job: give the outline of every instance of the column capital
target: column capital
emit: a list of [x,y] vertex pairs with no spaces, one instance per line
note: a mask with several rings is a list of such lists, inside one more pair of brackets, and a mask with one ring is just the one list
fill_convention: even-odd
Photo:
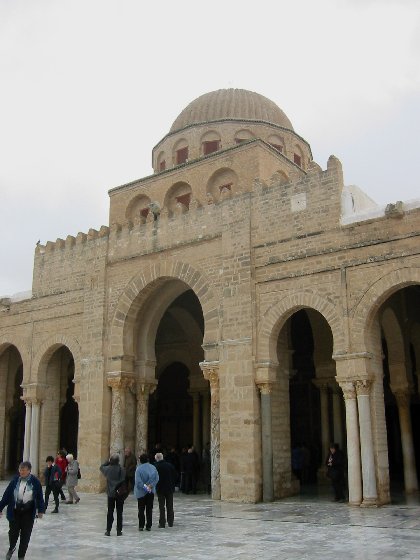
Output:
[[132,374],[134,370],[134,356],[128,355],[119,355],[117,356],[112,356],[108,358],[108,376],[117,375],[123,372],[125,373]]
[[360,379],[355,381],[355,385],[357,394],[357,396],[369,396],[372,383],[372,380],[368,379]]
[[143,381],[144,380],[137,380],[136,383],[136,390],[137,398],[139,398],[151,395],[156,389],[157,387],[157,381],[148,383]]
[[356,399],[357,394],[356,393],[356,388],[354,382],[350,381],[346,381],[344,382],[340,382],[339,385],[343,393],[345,401],[346,400]]
[[398,388],[394,389],[391,385],[391,390],[395,397],[398,407],[402,406],[407,408],[410,406],[411,398],[411,393],[408,388]]
[[130,375],[130,376],[122,373],[114,375],[108,375],[107,380],[107,385],[113,389],[117,390],[120,389],[126,389],[134,384],[134,377]]
[[214,388],[218,387],[219,383],[219,362],[200,362],[200,367],[203,373],[204,378],[210,382],[210,388]]
[[274,387],[274,383],[265,381],[266,382],[256,382],[256,384],[262,396],[263,395],[267,395],[272,393]]
[[47,388],[47,384],[37,383],[22,384],[23,393],[22,400],[26,402],[27,401],[32,403],[30,404],[38,404],[42,403],[45,399],[45,393]]
[[330,384],[330,380],[326,379],[313,379],[312,381],[313,385],[317,387],[320,390],[327,390]]

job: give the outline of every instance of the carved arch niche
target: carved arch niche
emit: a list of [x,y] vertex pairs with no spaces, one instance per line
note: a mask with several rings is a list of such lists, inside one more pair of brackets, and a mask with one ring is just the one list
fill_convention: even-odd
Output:
[[210,194],[213,200],[216,202],[228,195],[229,196],[237,192],[238,180],[237,174],[231,168],[221,168],[213,173],[208,181],[207,186],[206,193]]
[[186,182],[181,181],[176,183],[170,187],[165,197],[164,203],[164,207],[168,210],[169,215],[176,213],[174,212],[184,213],[188,211],[189,209],[192,197],[192,189],[190,185]]
[[148,215],[149,211],[149,206],[151,199],[147,195],[143,194],[139,194],[130,202],[127,208],[126,213],[126,219],[134,223],[139,222],[144,223]]

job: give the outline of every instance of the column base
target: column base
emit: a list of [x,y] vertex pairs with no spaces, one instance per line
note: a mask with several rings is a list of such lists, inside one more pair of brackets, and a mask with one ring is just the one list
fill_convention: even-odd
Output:
[[360,503],[360,507],[378,507],[378,498],[364,498],[361,504]]

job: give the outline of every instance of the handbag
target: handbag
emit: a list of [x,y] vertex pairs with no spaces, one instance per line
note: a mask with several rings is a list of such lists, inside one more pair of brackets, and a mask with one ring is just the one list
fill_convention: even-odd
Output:
[[81,473],[80,468],[78,468],[77,477],[79,479],[81,479]]
[[116,497],[124,501],[128,496],[129,494],[129,490],[127,484],[125,480],[123,480],[116,486],[115,493]]
[[[125,479],[124,479],[116,485],[115,490],[115,496],[121,500],[123,501],[128,497],[129,493],[129,489],[127,483]],[[120,473],[122,473],[121,468],[120,469]]]

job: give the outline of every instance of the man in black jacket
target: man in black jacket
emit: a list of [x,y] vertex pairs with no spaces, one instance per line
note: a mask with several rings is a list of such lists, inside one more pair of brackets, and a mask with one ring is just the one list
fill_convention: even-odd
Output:
[[48,456],[46,459],[46,467],[44,472],[45,488],[45,510],[47,509],[49,501],[49,497],[52,491],[53,495],[55,504],[55,508],[51,513],[58,513],[59,509],[59,497],[61,488],[61,484],[62,472],[60,467],[55,464],[54,456]]
[[[155,453],[155,466],[159,475],[159,481],[156,487],[160,513],[159,522],[159,528],[165,528],[166,519],[169,527],[172,527],[174,522],[173,496],[177,475],[176,471],[172,464],[163,460],[163,456],[162,453]],[[165,503],[166,505],[166,516],[165,513]]]

